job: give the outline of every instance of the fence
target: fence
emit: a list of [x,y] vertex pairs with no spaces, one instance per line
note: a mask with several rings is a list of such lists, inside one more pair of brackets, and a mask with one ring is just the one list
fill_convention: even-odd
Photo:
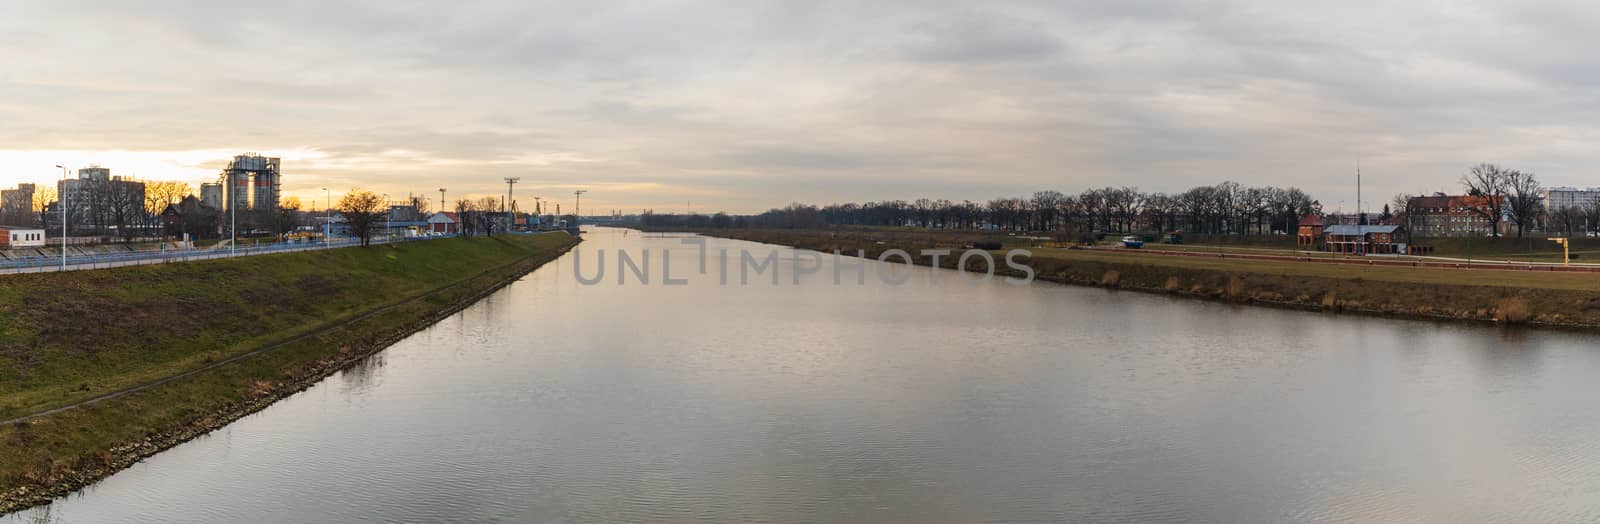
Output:
[[[94,269],[193,261],[224,258],[344,248],[359,245],[359,240],[354,238],[341,238],[326,242],[297,244],[291,243],[199,249],[183,249],[97,254],[67,255],[64,264],[61,256],[45,256],[18,258],[0,261],[0,273],[23,273]],[[400,243],[436,239],[445,237],[402,237],[389,239],[372,239],[372,244]]]

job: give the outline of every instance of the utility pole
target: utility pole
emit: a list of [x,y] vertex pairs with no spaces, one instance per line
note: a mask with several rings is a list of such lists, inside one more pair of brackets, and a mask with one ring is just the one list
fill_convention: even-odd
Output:
[[392,208],[390,203],[389,194],[385,193],[383,197],[386,220],[385,237],[385,242],[392,241]]
[[573,228],[578,228],[580,220],[581,199],[581,195],[588,191],[579,189],[574,192],[576,200],[575,203],[574,219]]
[[1366,225],[1366,220],[1362,211],[1361,190],[1361,178],[1360,163],[1358,159],[1356,167],[1357,183],[1356,207],[1357,213],[1357,227],[1358,237],[1361,241],[1358,244],[1358,254],[1365,255],[1366,241],[1365,233],[1362,226]]
[[[61,270],[66,271],[67,253],[67,239],[69,230],[67,221],[66,200],[66,192],[64,191],[59,191],[58,200],[58,205],[61,209],[62,215],[62,251]],[[59,188],[65,190],[68,169],[62,165],[56,165],[55,167],[62,169],[62,183]]]
[[325,220],[323,241],[325,246],[330,244],[329,238],[331,235],[331,190],[325,186],[323,189],[326,195],[327,205],[325,209]]

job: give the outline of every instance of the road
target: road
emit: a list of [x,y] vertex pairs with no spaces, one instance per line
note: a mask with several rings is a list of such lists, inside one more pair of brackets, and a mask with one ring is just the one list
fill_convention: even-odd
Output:
[[1432,268],[1440,269],[1562,272],[1600,272],[1600,265],[1574,263],[1565,266],[1559,262],[1522,262],[1511,260],[1475,259],[1387,255],[1345,256],[1319,252],[1304,252],[1278,255],[1196,250],[1131,249],[1118,247],[1096,247],[1086,248],[1097,252],[1152,256],[1171,256],[1313,263],[1376,266]]
[[[67,256],[64,267],[62,259],[58,256],[35,257],[0,260],[0,274],[34,273],[98,269],[117,267],[192,261],[340,248],[359,246],[359,241],[353,239],[336,239],[333,243],[271,244],[256,246],[242,246],[235,249],[221,248],[153,251]],[[398,238],[390,240],[372,239],[373,244],[426,240],[439,237],[420,237],[416,238]]]

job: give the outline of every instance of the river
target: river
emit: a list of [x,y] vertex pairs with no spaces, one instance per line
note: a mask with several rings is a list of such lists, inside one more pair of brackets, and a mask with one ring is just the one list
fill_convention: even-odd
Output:
[[[835,285],[830,270],[773,285],[763,277],[721,286],[715,257],[721,249],[765,255],[773,246],[710,238],[708,275],[699,275],[695,246],[602,227],[573,253],[352,368],[208,436],[183,444],[52,504],[0,519],[16,522],[638,521],[915,522],[1398,520],[1570,521],[1600,519],[1600,349],[1595,336],[1266,309],[1043,283],[965,282],[950,271],[894,266],[885,270],[912,278],[896,287],[874,278]],[[618,249],[651,254],[652,282],[616,284]],[[592,286],[575,279],[574,263],[592,277],[598,251],[607,250],[607,278]],[[671,249],[671,272],[691,277],[688,285],[664,285],[659,271],[664,249]]]

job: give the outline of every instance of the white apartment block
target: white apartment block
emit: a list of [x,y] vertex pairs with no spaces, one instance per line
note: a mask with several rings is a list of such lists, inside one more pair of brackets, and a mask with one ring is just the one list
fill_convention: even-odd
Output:
[[1600,188],[1593,188],[1581,189],[1569,187],[1553,187],[1543,190],[1544,204],[1548,213],[1556,210],[1568,207],[1586,208],[1595,205],[1600,201]]

